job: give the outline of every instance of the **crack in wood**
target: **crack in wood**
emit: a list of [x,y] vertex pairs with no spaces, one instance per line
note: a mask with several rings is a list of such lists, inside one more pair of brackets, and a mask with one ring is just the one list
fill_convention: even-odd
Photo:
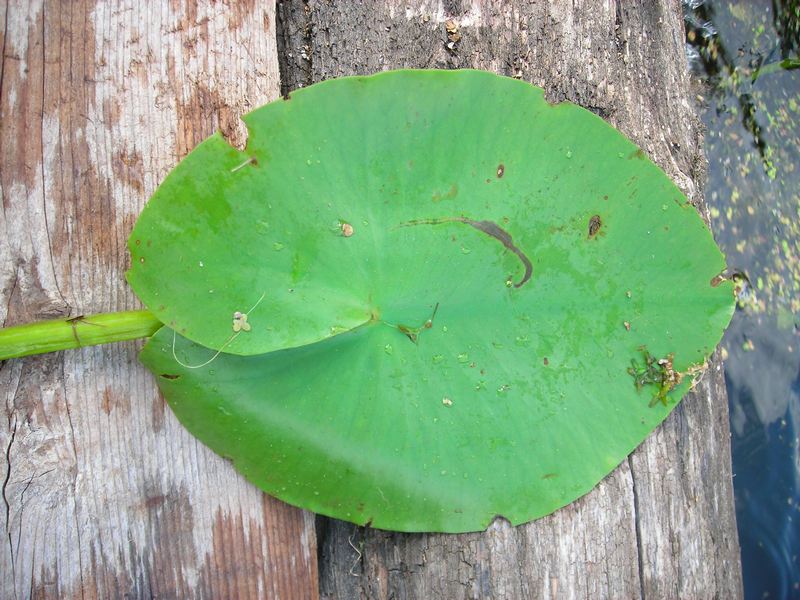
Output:
[[7,496],[7,489],[11,474],[11,449],[15,440],[17,429],[17,420],[15,417],[11,431],[9,442],[7,446],[5,455],[6,463],[6,475],[2,487],[2,497],[5,505],[6,527],[6,531],[11,561],[12,573],[12,577],[15,577],[14,572],[15,568],[14,549],[11,536],[10,517],[10,503]]

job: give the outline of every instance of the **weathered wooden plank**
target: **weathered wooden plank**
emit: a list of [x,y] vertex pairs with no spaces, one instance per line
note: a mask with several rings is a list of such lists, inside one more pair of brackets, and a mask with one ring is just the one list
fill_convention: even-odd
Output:
[[[2,71],[0,75],[0,182],[3,204],[0,226],[0,323],[10,325],[51,316],[131,309],[140,306],[122,278],[127,259],[126,237],[149,194],[184,154],[219,127],[240,145],[245,134],[237,115],[278,96],[274,9],[270,3],[48,1],[2,3]],[[136,361],[137,344],[129,343],[1,363],[0,384],[5,416],[0,427],[3,532],[0,542],[0,598],[87,598],[209,598],[314,597],[317,591],[316,550],[312,516],[262,495],[181,428],[160,397],[151,377]]]
[[[715,361],[700,385],[658,431],[587,496],[547,518],[514,529],[497,521],[484,533],[455,536],[396,534],[370,530],[323,518],[318,518],[321,590],[323,598],[631,598],[635,597],[734,598],[742,596],[738,544],[734,520],[726,397],[719,363]],[[380,1],[370,3],[278,2],[278,39],[284,92],[327,78],[399,67],[457,68],[477,67],[524,79],[543,87],[550,101],[571,100],[601,115],[639,144],[701,209],[704,162],[700,127],[690,101],[679,1],[578,0],[562,2],[464,0]],[[458,26],[462,38],[449,48],[445,22],[451,18]]]

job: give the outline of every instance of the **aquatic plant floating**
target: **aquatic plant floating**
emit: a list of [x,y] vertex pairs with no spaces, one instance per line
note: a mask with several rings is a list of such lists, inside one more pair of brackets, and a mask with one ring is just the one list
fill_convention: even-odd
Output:
[[[131,234],[129,282],[149,310],[48,324],[61,346],[94,343],[99,331],[117,339],[154,333],[140,354],[181,423],[258,487],[287,502],[332,517],[392,530],[460,532],[483,529],[499,514],[515,525],[546,515],[580,497],[620,463],[673,409],[720,339],[734,308],[732,283],[724,279],[725,261],[700,217],[672,182],[631,142],[592,113],[569,103],[547,104],[541,88],[478,71],[397,71],[328,81],[303,89],[244,117],[250,135],[244,152],[233,148],[218,134],[203,142],[171,172],[145,208]],[[34,334],[35,324],[0,334],[0,347]],[[125,322],[124,333],[114,334],[116,318]]]

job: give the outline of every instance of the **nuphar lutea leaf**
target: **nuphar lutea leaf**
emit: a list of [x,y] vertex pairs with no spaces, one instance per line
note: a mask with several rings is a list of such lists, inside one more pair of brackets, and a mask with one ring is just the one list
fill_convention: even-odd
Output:
[[497,514],[516,524],[543,516],[583,495],[623,460],[671,411],[719,340],[734,308],[730,282],[713,279],[725,269],[724,259],[698,214],[676,187],[636,146],[592,113],[569,103],[548,105],[540,88],[483,72],[401,71],[322,82],[246,115],[249,138],[245,151],[234,150],[218,134],[203,142],[170,173],[143,212],[131,236],[129,283],[165,325],[144,348],[141,359],[154,372],[173,411],[189,430],[263,490],[294,505],[363,525],[407,531],[467,531],[485,528]]

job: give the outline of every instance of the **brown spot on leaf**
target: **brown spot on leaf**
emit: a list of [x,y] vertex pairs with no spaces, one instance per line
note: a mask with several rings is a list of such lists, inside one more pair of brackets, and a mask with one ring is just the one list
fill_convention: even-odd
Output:
[[548,479],[552,479],[558,477],[558,474],[556,473],[545,473],[541,478],[546,480]]
[[544,356],[543,361],[544,366],[548,366],[549,364],[549,360],[546,356],[545,358]]
[[438,202],[443,200],[455,198],[458,194],[458,187],[454,182],[448,191],[444,193],[437,193],[432,194],[432,202]]
[[600,230],[602,226],[602,222],[599,215],[594,215],[589,219],[588,230],[588,238],[594,238]]
[[503,177],[505,170],[504,163],[503,165],[502,163],[498,165],[496,173],[498,179]]
[[634,159],[632,158],[641,159],[639,160],[644,159],[647,157],[646,156],[642,149],[637,149],[637,150],[631,153],[628,157],[628,159]]

